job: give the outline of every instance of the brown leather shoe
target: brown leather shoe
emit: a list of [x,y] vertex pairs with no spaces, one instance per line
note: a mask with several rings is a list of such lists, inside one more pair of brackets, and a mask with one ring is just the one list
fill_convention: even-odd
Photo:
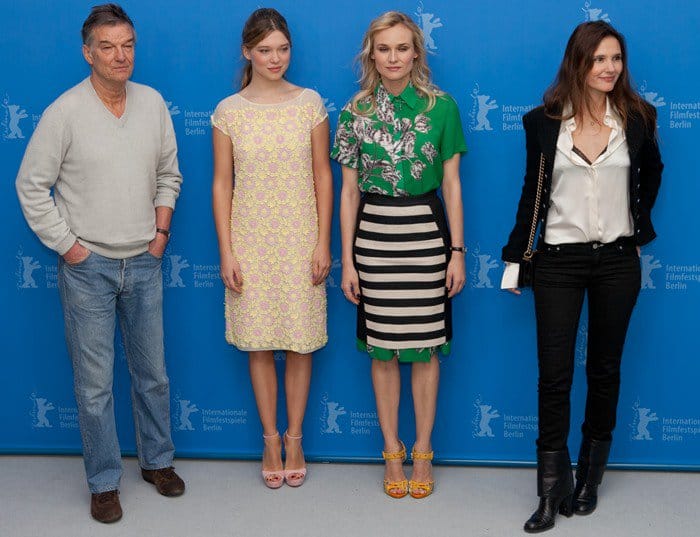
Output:
[[141,469],[142,476],[144,480],[155,485],[158,492],[162,495],[171,497],[183,495],[185,488],[185,483],[175,472],[173,467],[151,470]]
[[122,519],[122,509],[120,503],[118,490],[107,491],[107,492],[91,494],[91,514],[94,519],[103,523],[112,523]]

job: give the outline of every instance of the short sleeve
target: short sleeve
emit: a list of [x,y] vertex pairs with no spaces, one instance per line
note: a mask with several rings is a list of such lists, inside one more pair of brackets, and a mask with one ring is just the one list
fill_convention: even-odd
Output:
[[444,108],[444,127],[440,147],[440,154],[443,162],[449,159],[458,153],[465,153],[467,149],[462,127],[458,106],[452,97],[448,95],[437,97],[444,102],[441,103]]
[[216,128],[224,134],[230,137],[228,126],[225,118],[226,108],[227,110],[226,99],[218,104],[213,114],[210,119],[212,127]]
[[349,102],[343,109],[339,117],[333,147],[331,153],[331,158],[337,160],[339,164],[356,169],[358,166],[358,161],[360,146],[360,142],[354,131],[355,116],[350,109],[351,105]]
[[312,109],[313,107],[312,118],[312,129],[322,123],[328,116],[328,114],[322,98],[317,92],[313,92]]

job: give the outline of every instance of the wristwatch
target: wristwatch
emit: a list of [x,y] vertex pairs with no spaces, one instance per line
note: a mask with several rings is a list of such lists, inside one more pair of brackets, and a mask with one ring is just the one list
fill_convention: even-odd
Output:
[[169,239],[171,234],[169,230],[162,228],[156,228],[156,233],[159,233],[165,235],[166,238]]

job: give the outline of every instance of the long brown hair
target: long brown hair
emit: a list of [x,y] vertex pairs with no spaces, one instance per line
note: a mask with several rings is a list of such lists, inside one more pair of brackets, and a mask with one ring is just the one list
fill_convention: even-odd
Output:
[[[612,27],[609,23],[603,21],[583,22],[577,26],[570,37],[555,81],[546,91],[543,98],[545,110],[548,116],[556,119],[565,120],[587,111],[592,112],[591,97],[585,80],[593,65],[595,51],[604,38],[613,37],[618,41],[622,55],[622,71],[613,89],[608,95],[611,103],[620,115],[625,127],[630,114],[640,115],[649,128],[655,129],[653,108],[632,88],[628,66],[627,50],[624,36]],[[571,105],[570,113],[563,115],[566,103]]]
[[[421,30],[411,18],[403,13],[395,11],[389,11],[374,19],[371,23],[364,36],[361,51],[357,58],[361,73],[359,82],[361,90],[352,98],[352,106],[353,112],[363,114],[371,114],[375,108],[375,103],[374,91],[381,79],[372,56],[376,34],[399,24],[403,24],[412,32],[414,49],[417,56],[414,61],[410,76],[410,80],[418,94],[428,99],[428,111],[434,106],[437,95],[443,94],[437,87],[432,84],[426,58],[427,54],[423,34]],[[368,100],[370,105],[368,109],[364,107],[360,110],[357,103]]]
[[[278,11],[272,8],[260,8],[253,12],[247,20],[242,31],[241,46],[247,49],[252,48],[274,31],[279,31],[286,37],[289,42],[290,48],[292,43],[286,20]],[[249,85],[252,79],[252,66],[250,60],[246,60],[246,64],[243,69],[240,90]]]

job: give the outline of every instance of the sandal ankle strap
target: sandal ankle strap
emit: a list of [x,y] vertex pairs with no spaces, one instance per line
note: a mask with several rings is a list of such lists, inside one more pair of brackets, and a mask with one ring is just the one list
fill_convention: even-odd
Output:
[[263,439],[272,439],[278,437],[279,437],[279,432],[277,431],[273,434],[268,435],[264,434],[262,435]]
[[287,432],[289,431],[285,431],[284,435],[289,439],[297,440],[301,440],[303,438],[303,434],[297,436],[291,435]]
[[399,451],[392,452],[382,451],[382,456],[384,460],[393,460],[400,459],[405,460],[406,456],[406,450],[405,445],[400,440],[401,448]]
[[434,456],[434,451],[425,452],[421,452],[417,451],[414,446],[411,452],[411,456],[413,460],[427,460],[432,461]]

